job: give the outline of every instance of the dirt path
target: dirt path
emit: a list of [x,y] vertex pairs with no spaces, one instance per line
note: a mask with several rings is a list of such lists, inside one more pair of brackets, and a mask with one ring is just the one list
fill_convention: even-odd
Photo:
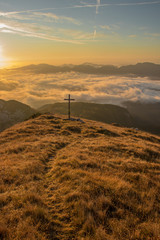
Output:
[[51,152],[49,155],[48,161],[45,168],[45,172],[43,185],[45,188],[43,199],[45,199],[45,204],[48,211],[48,213],[50,217],[50,228],[48,236],[48,239],[52,240],[56,240],[69,239],[71,239],[67,237],[72,235],[72,228],[70,224],[69,218],[69,214],[66,210],[62,203],[63,201],[59,189],[62,188],[62,185],[57,178],[55,173],[57,170],[56,162],[60,155],[63,156],[63,154],[68,147],[74,143],[75,145],[77,140],[73,137],[69,139],[69,142],[65,141],[63,142],[56,143]]

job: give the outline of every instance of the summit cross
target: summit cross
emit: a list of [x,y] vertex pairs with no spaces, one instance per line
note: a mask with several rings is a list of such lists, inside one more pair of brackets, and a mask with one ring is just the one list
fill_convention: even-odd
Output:
[[70,119],[70,105],[71,101],[74,101],[76,99],[71,99],[70,97],[70,93],[68,96],[68,99],[63,99],[67,101],[68,101],[68,119]]

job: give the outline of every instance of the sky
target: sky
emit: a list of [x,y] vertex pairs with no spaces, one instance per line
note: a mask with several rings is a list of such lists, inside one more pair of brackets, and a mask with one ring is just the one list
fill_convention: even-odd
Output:
[[89,62],[99,64],[108,64],[119,65],[134,64],[138,62],[149,62],[160,63],[160,1],[156,0],[62,0],[0,0],[0,68],[4,67],[31,64],[45,63],[57,65],[66,64],[80,64],[85,62]]

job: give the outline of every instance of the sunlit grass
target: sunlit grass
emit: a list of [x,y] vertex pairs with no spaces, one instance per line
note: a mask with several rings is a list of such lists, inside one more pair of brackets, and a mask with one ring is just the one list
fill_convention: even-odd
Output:
[[131,129],[118,127],[85,120],[85,123],[67,121],[62,118],[50,115],[43,115],[36,118],[19,124],[5,131],[0,134],[0,167],[1,171],[0,180],[0,190],[1,194],[0,203],[1,212],[0,219],[0,238],[8,240],[19,240],[23,239],[33,240],[38,239],[45,240],[49,240],[53,239],[58,240],[82,239],[89,240],[118,240],[129,239],[136,240],[148,239],[157,240],[160,236],[160,209],[159,205],[160,199],[160,151],[159,149],[160,141],[159,137]]

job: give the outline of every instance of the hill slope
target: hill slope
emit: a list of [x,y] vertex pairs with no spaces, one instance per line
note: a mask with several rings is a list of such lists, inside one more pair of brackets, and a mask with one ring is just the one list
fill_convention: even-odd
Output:
[[24,121],[24,120],[29,118],[32,115],[36,113],[36,111],[27,105],[17,101],[13,100],[5,101],[0,99],[0,131],[1,131],[19,122]]
[[[124,108],[119,106],[108,104],[97,104],[93,103],[77,102],[72,102],[71,105],[71,115],[97,121],[99,121],[107,123],[117,123],[122,125],[123,126],[130,126],[130,127],[134,125],[133,120],[131,116],[128,111]],[[53,104],[49,104],[45,105],[38,109],[41,113],[45,113],[46,112],[64,114],[66,115],[68,112],[68,107],[67,103],[57,103]]]
[[1,194],[0,203],[1,212],[0,219],[0,239],[21,240],[52,240],[91,239],[99,240],[148,239],[156,240],[160,238],[160,208],[159,204],[160,200],[160,137],[131,129],[118,127],[86,120],[82,122],[66,120],[58,116],[48,115],[42,115],[37,118],[15,125],[15,126],[0,133],[0,190]]
[[127,101],[129,102],[124,102],[124,106],[126,106],[128,111],[134,120],[135,123],[137,127],[143,130],[152,132],[152,133],[160,135],[160,102],[147,103],[138,101],[136,102],[131,102]]

